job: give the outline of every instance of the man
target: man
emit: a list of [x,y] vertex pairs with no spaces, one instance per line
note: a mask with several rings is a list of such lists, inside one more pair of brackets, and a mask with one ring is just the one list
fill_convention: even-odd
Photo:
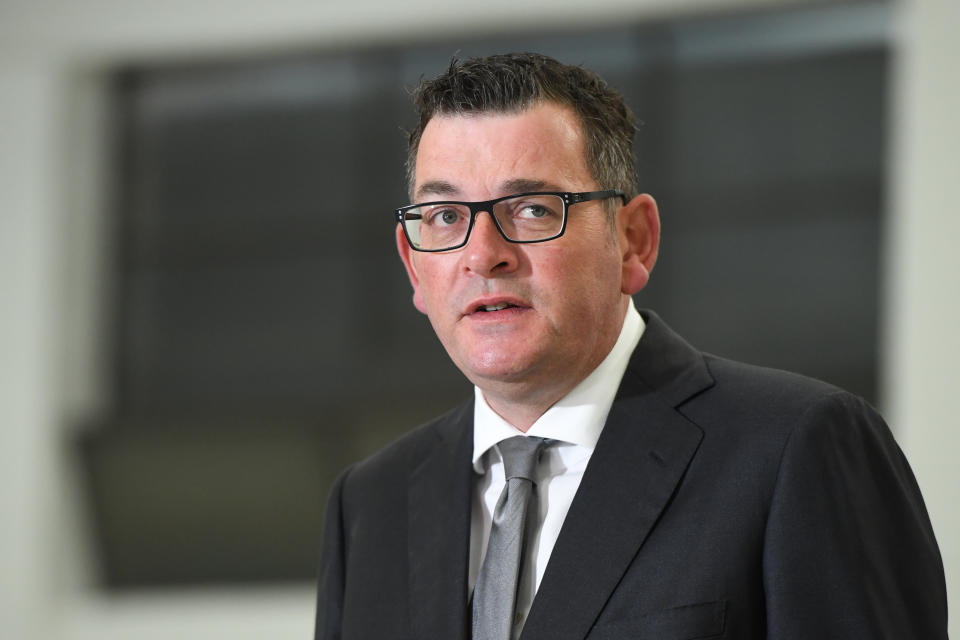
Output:
[[[415,307],[426,314],[452,360],[475,386],[474,398],[345,471],[331,491],[322,556],[316,638],[373,639],[618,639],[767,638],[773,640],[946,639],[946,600],[941,558],[913,475],[882,419],[861,400],[818,381],[707,356],[690,347],[651,312],[637,313],[630,297],[645,286],[658,255],[659,221],[655,200],[637,192],[632,156],[633,119],[620,96],[592,73],[541,56],[522,53],[453,63],[444,75],[421,84],[414,96],[421,120],[410,138],[409,180],[412,205],[397,210],[396,244],[413,287]],[[411,393],[431,393],[410,381]]]

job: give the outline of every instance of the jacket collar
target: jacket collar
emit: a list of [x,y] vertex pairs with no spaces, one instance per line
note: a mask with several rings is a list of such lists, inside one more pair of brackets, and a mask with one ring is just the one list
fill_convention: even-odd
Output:
[[441,638],[453,640],[468,640],[470,616],[467,605],[467,577],[469,562],[470,524],[473,470],[471,466],[473,399],[437,420],[430,428],[436,439],[434,445],[412,471],[408,487],[408,528],[409,604],[412,638]]
[[[699,427],[686,419],[676,407],[714,384],[701,354],[676,335],[653,312],[643,311],[647,329],[631,359],[603,431],[566,518],[524,628],[523,639],[561,640],[585,637],[663,512],[698,448],[703,435]],[[576,601],[576,608],[565,605]]]

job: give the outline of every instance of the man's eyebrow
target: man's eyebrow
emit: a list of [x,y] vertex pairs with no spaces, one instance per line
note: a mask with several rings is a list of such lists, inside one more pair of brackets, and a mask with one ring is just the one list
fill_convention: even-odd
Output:
[[[515,178],[502,183],[500,189],[503,195],[508,195],[527,192],[546,191],[560,191],[564,190],[557,184],[538,179],[520,178]],[[459,188],[448,182],[441,180],[434,180],[426,182],[418,187],[415,194],[415,200],[421,202],[432,197],[444,197],[451,198],[456,197],[461,193]]]
[[423,200],[428,196],[434,196],[453,197],[459,194],[459,189],[450,183],[440,180],[426,182],[418,187],[415,194],[415,199],[419,201]]
[[519,179],[513,179],[503,183],[502,188],[505,195],[516,193],[544,191],[556,191],[563,190],[557,185],[543,180],[518,178]]

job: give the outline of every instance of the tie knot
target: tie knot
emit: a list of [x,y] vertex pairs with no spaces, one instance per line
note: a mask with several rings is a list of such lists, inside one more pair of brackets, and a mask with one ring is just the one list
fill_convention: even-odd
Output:
[[532,481],[539,456],[547,441],[543,438],[531,436],[515,436],[502,441],[498,445],[504,464],[505,480],[519,477]]

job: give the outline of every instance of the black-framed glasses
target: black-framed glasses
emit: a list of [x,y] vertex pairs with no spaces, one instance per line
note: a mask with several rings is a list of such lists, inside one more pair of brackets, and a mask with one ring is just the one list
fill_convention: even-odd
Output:
[[515,243],[536,243],[559,238],[565,231],[569,206],[582,202],[617,197],[626,205],[626,196],[619,190],[604,190],[589,192],[534,192],[511,195],[483,202],[437,201],[404,206],[395,211],[396,219],[402,226],[410,246],[416,251],[437,252],[460,248],[467,243],[477,215],[482,211],[490,213],[499,232],[507,241]]

